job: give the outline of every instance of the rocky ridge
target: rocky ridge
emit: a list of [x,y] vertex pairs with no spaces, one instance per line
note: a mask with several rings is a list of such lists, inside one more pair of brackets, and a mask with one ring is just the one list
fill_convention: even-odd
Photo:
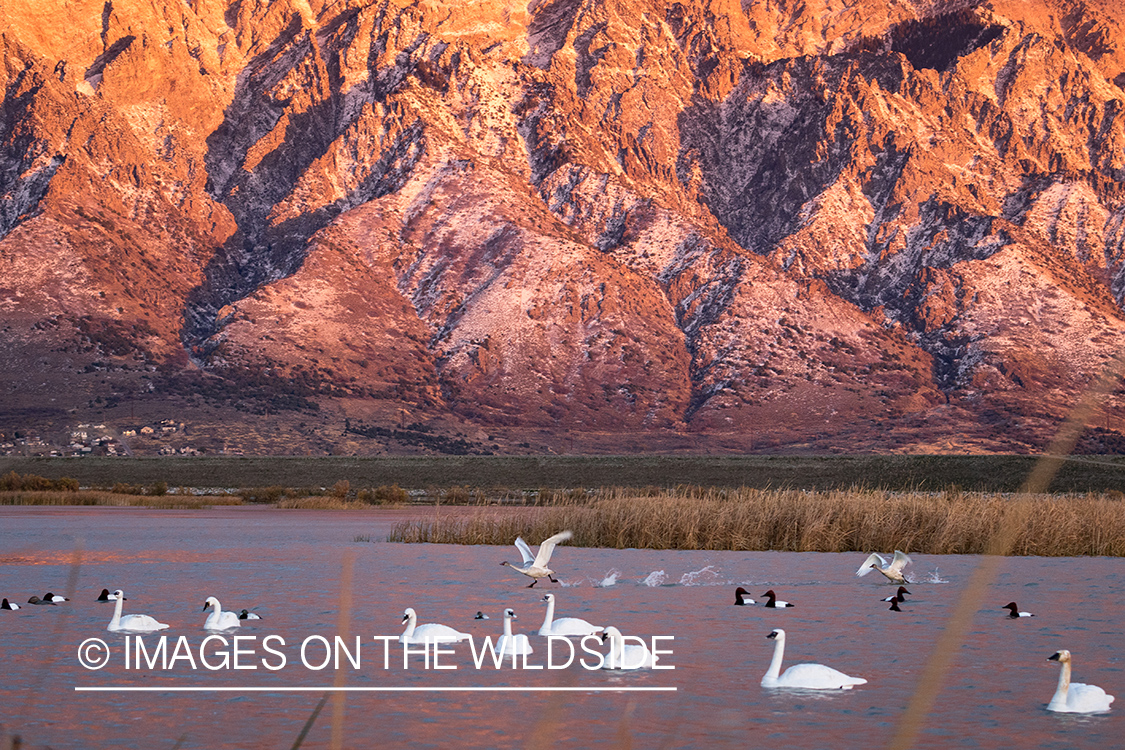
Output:
[[[1107,0],[961,2],[565,0],[450,2],[1,1],[4,97],[0,117],[0,336],[6,352],[7,430],[174,408],[177,419],[240,434],[214,449],[286,452],[414,450],[339,425],[413,423],[419,432],[475,435],[480,450],[742,450],[1025,451],[1043,448],[1082,392],[1117,354],[1125,327],[1125,89],[1122,11]],[[1102,434],[1116,436],[1123,405],[1115,393],[1103,401]]]

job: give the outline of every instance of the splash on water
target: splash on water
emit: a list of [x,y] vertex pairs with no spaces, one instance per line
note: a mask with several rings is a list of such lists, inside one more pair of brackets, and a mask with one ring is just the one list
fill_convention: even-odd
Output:
[[939,570],[936,568],[925,577],[924,577],[921,582],[926,583],[931,583],[940,584],[949,583],[949,581],[941,577]]
[[601,581],[595,584],[596,587],[602,587],[600,588],[610,587],[616,584],[620,576],[620,571],[614,569],[609,572]]
[[667,579],[666,574],[664,570],[652,571],[647,577],[643,579],[643,584],[650,587],[656,587],[664,585]]
[[697,571],[690,572],[683,574],[680,581],[680,585],[689,586],[724,585],[728,582],[720,578],[718,569],[711,565],[709,565]]

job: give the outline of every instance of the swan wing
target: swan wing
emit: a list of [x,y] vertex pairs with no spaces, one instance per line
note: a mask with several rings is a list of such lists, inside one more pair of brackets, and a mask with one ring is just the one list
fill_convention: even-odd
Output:
[[515,545],[521,554],[523,562],[526,565],[533,562],[535,558],[528,544],[520,536],[515,541]]
[[871,553],[857,571],[856,575],[860,577],[864,576],[877,566],[877,567],[882,568],[886,566],[886,561],[877,553]]
[[573,534],[571,530],[565,530],[546,539],[540,545],[537,554],[534,559],[534,567],[546,567],[549,561],[554,549],[557,544],[572,538]]
[[849,689],[855,685],[865,684],[867,680],[863,678],[852,677],[826,665],[811,663],[804,663],[791,666],[778,678],[777,685],[781,687],[812,689]]
[[1071,683],[1068,691],[1066,700],[1067,708],[1074,712],[1095,712],[1108,710],[1115,697],[1109,695],[1101,688],[1095,685],[1079,683]]
[[427,641],[436,642],[454,642],[464,640],[471,638],[470,634],[457,631],[451,627],[439,624],[424,624],[416,628],[412,640],[415,643],[422,643]]
[[552,626],[548,632],[539,634],[544,635],[583,636],[588,635],[592,635],[603,630],[602,627],[595,626],[580,618],[567,617],[554,620]]
[[120,618],[119,625],[119,630],[142,631],[151,631],[165,629],[170,626],[159,622],[150,616],[141,614],[132,614],[130,615],[124,615]]
[[903,568],[908,564],[912,562],[910,557],[904,553],[898,550],[895,550],[893,559],[889,566],[889,570],[895,572],[900,573]]

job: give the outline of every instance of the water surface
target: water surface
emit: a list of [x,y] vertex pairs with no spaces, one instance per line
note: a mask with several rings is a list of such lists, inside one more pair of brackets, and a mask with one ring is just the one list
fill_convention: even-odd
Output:
[[[324,693],[75,693],[75,686],[318,687],[336,684],[369,687],[676,687],[677,692],[349,693],[340,719],[330,701],[311,728],[302,747],[327,747],[336,720],[348,748],[394,742],[413,747],[885,747],[892,738],[936,641],[978,557],[914,555],[912,599],[896,614],[879,600],[895,590],[875,573],[859,580],[853,575],[864,554],[686,552],[558,548],[552,562],[562,582],[526,588],[527,579],[498,564],[519,557],[513,548],[391,544],[380,541],[396,520],[431,511],[333,512],[240,508],[187,511],[103,508],[0,508],[0,596],[24,603],[30,595],[73,590],[73,602],[0,613],[0,639],[5,677],[0,688],[0,722],[32,748],[291,747]],[[1118,746],[1122,698],[1107,716],[1065,717],[1045,712],[1059,669],[1045,658],[1062,647],[1075,653],[1075,678],[1124,696],[1125,562],[1104,558],[1011,558],[1006,560],[949,673],[918,748],[1101,748]],[[532,665],[545,661],[545,640],[536,636],[547,590],[557,595],[557,616],[577,616],[636,636],[674,636],[662,661],[676,670],[630,672],[475,668],[467,646],[441,658],[457,670],[426,670],[420,655],[404,670],[398,644],[393,645],[390,669],[383,669],[383,647],[371,637],[398,635],[403,609],[414,606],[422,622],[441,622],[477,636],[499,635],[506,606],[517,611],[516,631],[532,634]],[[281,670],[193,670],[182,660],[171,670],[123,668],[124,635],[105,632],[113,605],[93,602],[102,587],[126,590],[125,612],[143,612],[169,624],[170,647],[181,634],[194,650],[204,641],[202,600],[216,595],[227,609],[253,608],[265,619],[244,623],[238,635],[283,637],[288,663]],[[766,635],[777,626],[788,632],[786,664],[817,661],[870,681],[851,691],[823,695],[764,690],[758,685],[773,652]],[[361,668],[314,671],[299,663],[299,645],[309,635],[341,635],[341,610],[350,620],[347,641],[362,636]],[[785,610],[732,606],[738,584],[759,595],[769,588],[798,606]],[[76,660],[78,645],[91,636],[104,639],[113,653],[108,667],[88,672]],[[999,607],[1014,599],[1037,617],[1011,621]],[[352,590],[341,596],[341,574],[351,564]],[[259,646],[248,664],[269,656]],[[472,619],[479,609],[491,616],[486,622]],[[310,661],[325,653],[310,647]]]

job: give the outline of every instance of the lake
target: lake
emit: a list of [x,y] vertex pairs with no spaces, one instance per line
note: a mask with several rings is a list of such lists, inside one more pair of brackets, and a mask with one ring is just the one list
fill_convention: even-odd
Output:
[[[499,562],[520,560],[513,547],[390,544],[382,541],[393,524],[404,518],[474,511],[457,508],[346,512],[237,507],[190,511],[101,508],[0,507],[0,596],[25,605],[18,611],[0,611],[0,644],[5,674],[0,693],[0,724],[33,748],[292,748],[320,703],[326,686],[369,689],[330,699],[308,729],[302,748],[329,748],[334,733],[350,749],[393,743],[414,747],[886,747],[892,740],[937,639],[979,557],[916,555],[907,570],[913,595],[897,614],[879,599],[895,591],[879,574],[853,575],[866,554],[612,550],[558,546],[551,563],[560,582],[535,585]],[[951,667],[916,748],[1101,748],[1121,746],[1119,713],[1125,709],[1125,561],[1107,558],[1006,558]],[[556,594],[556,617],[573,616],[656,641],[668,670],[615,671],[587,669],[576,661],[564,669],[531,669],[546,662],[546,639],[535,635],[544,617],[543,593]],[[515,632],[529,633],[534,651],[524,665],[476,668],[468,643],[437,656],[442,669],[427,669],[424,655],[411,656],[405,668],[397,637],[406,607],[417,609],[420,623],[439,622],[472,634],[476,648],[502,632],[504,608],[516,610]],[[787,631],[785,665],[816,661],[869,681],[853,690],[827,693],[764,690],[759,684],[773,654],[773,628]],[[1074,681],[1094,683],[1120,698],[1108,715],[1068,716],[1045,711],[1058,679],[1058,665],[1046,658],[1063,647],[1074,654]],[[114,605],[94,602],[102,588],[125,590],[125,613],[146,613],[172,627],[143,637],[138,669],[135,637],[105,631]],[[252,609],[263,617],[205,644],[203,601],[215,595],[227,610]],[[797,606],[784,610],[733,606],[735,586],[759,596],[769,588]],[[102,638],[111,654],[105,668],[89,671],[78,662],[79,643]],[[47,591],[73,593],[73,600],[55,607],[23,604]],[[342,635],[341,670],[319,667],[336,635]],[[1037,617],[1012,620],[1001,607],[1013,599]],[[233,669],[233,635],[239,635],[239,669]],[[158,658],[159,635],[166,635],[164,662]]]

